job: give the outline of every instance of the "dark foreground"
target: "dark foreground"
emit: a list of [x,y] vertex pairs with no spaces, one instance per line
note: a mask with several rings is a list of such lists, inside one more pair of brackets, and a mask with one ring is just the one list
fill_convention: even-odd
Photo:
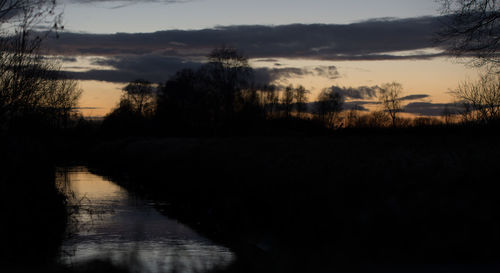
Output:
[[440,266],[451,272],[494,272],[500,262],[500,241],[499,224],[496,220],[500,205],[497,199],[498,162],[500,146],[496,132],[489,130],[479,131],[457,129],[452,131],[426,130],[420,131],[388,130],[345,132],[323,137],[254,137],[203,139],[193,138],[132,138],[103,142],[91,152],[90,162],[93,169],[112,178],[128,188],[151,198],[168,202],[163,208],[169,215],[188,223],[208,236],[232,247],[240,259],[227,271],[236,272],[304,272],[343,271],[398,272],[402,268],[410,272],[429,271]]
[[141,137],[103,140],[94,137],[33,138],[3,137],[0,179],[2,183],[2,198],[1,211],[5,221],[1,226],[2,240],[0,266],[2,272],[112,272],[126,272],[131,269],[114,266],[108,261],[96,261],[78,268],[61,266],[55,262],[61,243],[72,224],[72,207],[54,185],[54,166],[63,164],[88,163],[95,172],[109,176],[129,190],[160,201],[162,211],[188,224],[208,237],[230,247],[237,254],[238,260],[224,272],[497,272],[500,264],[500,225],[496,219],[500,204],[497,197],[498,163],[500,144],[496,130],[475,128],[397,130],[383,129],[339,131],[327,136],[298,135],[291,137],[282,136],[207,138],[179,138]]

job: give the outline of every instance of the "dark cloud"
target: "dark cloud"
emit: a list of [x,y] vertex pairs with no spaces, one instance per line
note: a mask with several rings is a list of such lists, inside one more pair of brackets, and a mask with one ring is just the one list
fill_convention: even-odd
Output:
[[[179,70],[186,68],[197,69],[203,65],[202,61],[187,60],[183,58],[166,56],[154,54],[147,54],[145,55],[123,55],[104,58],[97,58],[92,61],[93,65],[108,67],[112,69],[95,69],[87,71],[68,71],[65,73],[75,79],[90,80],[97,80],[115,82],[127,82],[139,78],[154,82],[162,82]],[[256,83],[263,84],[269,84],[287,78],[291,78],[302,77],[307,75],[323,77],[331,79],[339,77],[339,74],[335,66],[319,66],[317,67],[295,68],[296,67],[278,68],[258,68],[254,70],[254,78]]]
[[272,83],[283,79],[290,78],[294,78],[306,76],[315,76],[324,77],[330,79],[335,79],[339,77],[339,74],[335,66],[319,66],[311,68],[312,67],[299,68],[295,67],[273,68],[258,68],[254,70],[255,78],[255,82],[263,84]]
[[[328,89],[334,92],[338,93],[348,100],[352,99],[363,100],[367,100],[372,99],[377,97],[380,87],[378,86],[370,86],[350,87],[346,87],[332,86],[328,88]],[[408,95],[401,98],[401,101],[419,100],[424,99],[431,96],[427,94],[411,94],[413,95]]]
[[[80,33],[61,33],[59,39],[49,40],[46,44],[46,49],[57,54],[82,55],[160,54],[170,56],[181,57],[206,56],[211,50],[224,44],[232,46],[244,52],[251,58],[273,59],[282,57],[287,58],[302,58],[326,60],[375,60],[398,59],[424,59],[443,55],[443,53],[424,53],[421,49],[434,47],[433,38],[440,25],[440,17],[421,17],[407,19],[375,20],[345,25],[321,24],[313,24],[309,25],[299,24],[275,26],[229,26],[198,30],[174,30],[145,33],[88,34]],[[405,54],[396,54],[397,51],[405,51]]]
[[201,66],[202,62],[191,61],[187,61],[184,59],[173,57],[168,57],[156,55],[142,55],[134,56],[119,56],[103,59],[97,59],[93,62],[95,65],[108,66],[112,68],[112,70],[97,69],[81,72],[68,71],[64,72],[71,77],[76,79],[87,80],[96,80],[114,82],[128,82],[137,79],[144,79],[153,82],[162,82],[179,70],[185,68],[191,68],[195,69]]
[[[324,60],[374,60],[423,59],[442,56],[443,53],[426,53],[421,50],[435,46],[432,42],[436,31],[439,27],[441,17],[420,17],[407,19],[380,19],[345,25],[319,24],[305,25],[299,24],[276,26],[231,26],[197,30],[174,30],[145,33],[90,34],[86,33],[61,33],[58,39],[47,39],[44,45],[46,52],[50,54],[68,56],[68,62],[75,62],[74,56],[82,55],[95,56],[103,56],[108,58],[95,60],[95,64],[112,67],[113,70],[96,69],[84,72],[67,72],[74,77],[80,79],[92,79],[119,82],[127,82],[134,79],[143,78],[154,82],[165,81],[170,75],[183,68],[196,68],[202,65],[202,61],[212,49],[225,45],[232,46],[243,52],[250,58],[256,58],[258,62],[268,62],[276,64],[271,68],[259,68],[255,70],[255,78],[258,83],[271,83],[287,78],[311,75],[333,79],[339,78],[339,74],[335,66],[306,67],[307,68],[285,67],[278,63],[279,58],[300,58]],[[369,99],[376,96],[375,87],[343,88],[337,90],[349,99]],[[424,98],[422,97],[408,98],[407,100]],[[83,0],[89,3],[95,0]]]
[[427,98],[431,95],[425,94],[416,94],[412,95],[409,95],[401,98],[402,101],[409,100],[418,100],[426,98]]
[[334,66],[319,66],[315,68],[314,69],[313,75],[314,75],[327,78],[330,79],[336,79],[340,76],[336,67]]
[[370,86],[351,87],[348,87],[330,86],[332,87],[328,88],[334,92],[338,93],[342,96],[347,99],[370,99],[376,97],[378,92],[379,88],[378,86],[374,86],[368,87]]
[[67,63],[70,63],[77,62],[77,58],[76,57],[68,56],[43,56],[42,58],[46,60],[53,61],[59,61]]
[[155,72],[165,73],[174,72],[182,68],[196,68],[200,66],[201,62],[190,61],[180,58],[163,56],[159,55],[147,54],[149,55],[131,56],[117,56],[112,58],[96,59],[93,63],[97,65],[110,66],[118,70],[125,71],[145,72],[150,73]]
[[268,58],[266,59],[258,59],[254,61],[256,62],[278,62],[278,59]]
[[[349,102],[344,102],[342,109],[345,111],[352,110],[356,110],[364,112],[370,112],[368,111],[370,110],[363,105],[374,104],[379,104],[378,102],[374,101],[351,101]],[[312,102],[307,104],[307,108],[310,113],[315,113],[319,107],[317,102]]]
[[419,115],[434,116],[439,116],[443,115],[444,110],[447,109],[452,113],[458,113],[461,111],[461,107],[455,104],[451,103],[440,103],[420,102],[414,102],[410,103],[403,108],[403,112]]
[[380,104],[377,102],[361,102],[351,101],[349,102],[345,102],[343,106],[343,109],[346,110],[356,110],[366,112],[370,112],[368,111],[370,110],[363,105],[370,104]]

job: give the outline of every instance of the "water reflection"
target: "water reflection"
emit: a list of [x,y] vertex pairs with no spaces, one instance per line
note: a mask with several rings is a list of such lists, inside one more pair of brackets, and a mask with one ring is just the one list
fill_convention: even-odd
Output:
[[147,272],[204,272],[229,265],[235,257],[227,248],[216,245],[209,240],[201,236],[188,227],[159,213],[152,207],[152,203],[132,196],[124,189],[100,176],[92,174],[84,167],[66,169],[58,171],[58,185],[71,195],[73,202],[80,202],[80,208],[75,216],[78,227],[73,236],[63,243],[61,258],[62,262],[76,264],[95,259],[108,259],[117,264],[126,264],[132,271]]

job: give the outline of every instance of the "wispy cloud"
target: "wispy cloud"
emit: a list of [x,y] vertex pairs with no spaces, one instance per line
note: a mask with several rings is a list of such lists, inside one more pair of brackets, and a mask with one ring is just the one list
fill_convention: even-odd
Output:
[[261,83],[271,83],[283,80],[289,78],[298,78],[306,76],[312,76],[323,77],[329,79],[335,79],[340,77],[337,68],[334,66],[318,66],[314,67],[294,67],[272,68],[261,68],[255,69],[255,78],[256,82]]
[[414,94],[412,95],[405,96],[401,98],[402,101],[415,100],[419,100],[431,97],[427,94]]
[[379,88],[378,86],[373,86],[347,87],[332,86],[327,89],[337,93],[347,99],[372,99],[376,97],[378,92]]
[[407,105],[403,108],[403,112],[419,115],[432,116],[442,116],[446,108],[450,113],[458,113],[463,110],[460,106],[452,103],[442,103],[420,102],[412,102]]

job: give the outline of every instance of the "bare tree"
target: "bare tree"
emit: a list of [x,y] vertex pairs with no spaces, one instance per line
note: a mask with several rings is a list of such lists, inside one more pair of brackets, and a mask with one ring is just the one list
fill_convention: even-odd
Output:
[[283,108],[284,114],[285,117],[288,118],[290,117],[293,109],[293,104],[295,100],[294,91],[294,89],[292,85],[288,85],[283,92],[281,100],[281,104]]
[[304,88],[304,86],[300,85],[296,88],[294,88],[294,98],[296,105],[297,115],[298,117],[302,117],[303,113],[307,110],[308,94],[310,94],[310,91]]
[[401,103],[401,96],[403,89],[401,84],[394,82],[392,83],[387,83],[382,85],[379,90],[379,99],[385,111],[388,113],[392,120],[392,126],[396,128],[397,118],[397,114],[402,110]]
[[151,116],[155,112],[156,98],[156,87],[151,83],[145,80],[139,79],[128,83],[123,89],[124,92],[121,99],[121,104],[126,104],[130,106],[133,112],[143,116]]
[[220,99],[220,107],[218,106],[215,108],[221,108],[223,115],[229,119],[233,119],[235,100],[238,92],[249,87],[252,74],[252,70],[248,62],[248,58],[233,48],[224,46],[214,49],[208,56],[209,63],[205,66],[206,74],[209,78],[207,83],[212,86],[212,91],[215,92],[214,97]]
[[474,56],[475,58],[472,64],[478,66],[491,66],[497,73],[500,62],[498,52],[500,37],[500,4],[495,0],[440,0],[442,4],[441,13],[451,16],[446,17],[445,24],[445,28],[439,33],[441,42],[444,42],[449,52],[457,56]]
[[450,109],[451,108],[447,105],[446,105],[443,110],[441,115],[444,119],[444,124],[449,126],[450,125],[454,123],[455,119],[455,115],[456,113]]
[[279,105],[279,90],[276,86],[272,85],[264,85],[259,88],[260,92],[260,103],[264,109],[265,112],[267,116],[271,118],[274,117],[276,112]]
[[333,128],[337,119],[338,119],[344,103],[344,98],[337,92],[330,88],[321,91],[317,99],[317,107],[316,111],[319,119],[329,128]]
[[36,53],[29,53],[18,48],[15,52],[11,52],[4,54],[0,68],[0,123],[4,129],[20,118],[35,114],[46,118],[50,118],[54,121],[62,119],[66,122],[70,115],[74,111],[82,91],[78,87],[76,81],[69,79],[59,72],[59,65],[53,61],[49,61]]
[[[44,57],[38,52],[43,38],[40,34],[41,29],[51,30],[60,28],[59,22],[61,14],[57,14],[55,0],[0,0],[0,55],[0,129],[7,129],[19,120],[31,116],[35,116],[39,118],[50,119],[55,122],[66,120],[74,110],[81,92],[75,81],[67,78],[59,72],[60,68],[57,62]],[[36,26],[37,32],[32,31]]]
[[[55,10],[57,5],[56,0],[0,0],[0,23],[4,23],[8,21],[14,21],[19,20],[29,22],[33,25],[35,24],[39,24],[43,21],[47,22],[47,17],[59,17],[61,14],[56,14]],[[26,14],[29,14],[28,18],[19,19],[26,16]]]
[[462,116],[465,121],[479,121],[487,123],[498,120],[500,117],[500,75],[485,74],[476,82],[467,81],[459,85],[459,87],[451,93],[463,108],[462,112]]

